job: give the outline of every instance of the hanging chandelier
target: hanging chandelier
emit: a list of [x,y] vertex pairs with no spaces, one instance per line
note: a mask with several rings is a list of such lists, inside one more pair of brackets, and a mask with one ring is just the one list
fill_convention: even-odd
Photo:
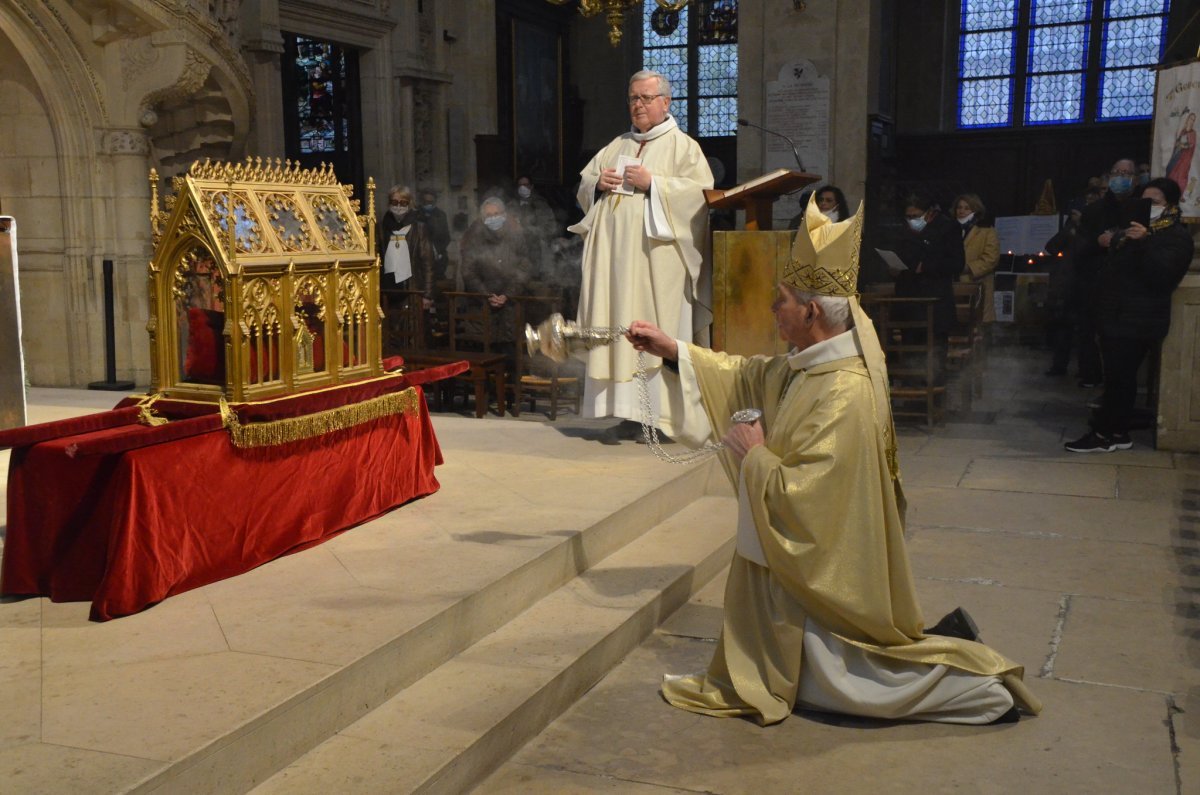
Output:
[[[614,47],[618,46],[621,40],[625,14],[627,9],[640,8],[644,0],[579,0],[579,11],[582,16],[589,17],[604,13],[609,27],[609,42]],[[677,13],[687,5],[690,0],[654,0],[660,9],[668,13]],[[546,0],[556,5],[565,5],[573,0]]]

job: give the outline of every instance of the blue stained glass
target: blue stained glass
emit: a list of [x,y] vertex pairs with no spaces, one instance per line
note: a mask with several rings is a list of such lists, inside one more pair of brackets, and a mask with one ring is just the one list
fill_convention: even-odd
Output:
[[960,90],[959,127],[977,127],[1006,126],[1011,124],[1012,78],[961,81]]
[[674,31],[666,36],[660,36],[652,27],[651,18],[653,13],[660,7],[652,0],[643,4],[643,47],[670,46],[686,46],[688,42],[688,16],[689,8],[686,6],[678,12],[678,24]]
[[736,97],[712,97],[698,99],[698,124],[697,137],[703,138],[710,137],[735,135],[737,128],[737,118],[738,110]]
[[1113,68],[1146,65],[1157,63],[1161,53],[1166,17],[1148,17],[1109,22],[1105,23],[1103,49],[1103,68]]
[[738,57],[736,44],[702,46],[698,51],[698,82],[697,93],[702,96],[723,95],[737,95]]
[[643,68],[656,71],[667,77],[671,84],[673,93],[677,98],[680,93],[686,93],[688,81],[687,49],[682,47],[647,49],[643,51]]
[[1014,27],[1016,23],[1017,8],[1018,4],[1016,0],[963,0],[962,6],[961,27],[962,31],[973,31]]
[[1087,21],[1091,13],[1091,0],[1033,0],[1030,25],[1045,25],[1063,23]]
[[1029,71],[1033,73],[1080,70],[1086,67],[1088,25],[1062,25],[1051,27],[1035,28],[1031,31],[1029,53]]
[[1010,30],[981,33],[967,33],[962,35],[960,46],[960,76],[964,78],[981,77],[1012,74],[1014,70],[1014,31]]
[[1154,104],[1155,74],[1153,70],[1144,68],[1105,71],[1101,73],[1100,86],[1100,106],[1098,116],[1100,120],[1115,120],[1148,118],[1152,115]]
[[1169,10],[1169,0],[1107,0],[1105,12],[1108,18],[1153,14],[1166,14]]
[[1025,120],[1027,124],[1070,123],[1082,121],[1083,95],[1083,73],[1072,73],[1031,76],[1027,82],[1026,111]]
[[686,107],[686,99],[677,103],[673,103],[671,112],[676,121],[678,127],[682,132],[690,134],[688,123],[688,115]]

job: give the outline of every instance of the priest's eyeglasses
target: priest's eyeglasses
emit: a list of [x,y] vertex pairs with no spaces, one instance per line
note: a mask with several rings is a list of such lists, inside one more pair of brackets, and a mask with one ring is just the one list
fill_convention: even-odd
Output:
[[654,95],[633,95],[628,97],[628,102],[630,106],[634,106],[640,103],[645,106],[647,106],[652,103],[655,99],[664,95],[660,94],[656,94]]

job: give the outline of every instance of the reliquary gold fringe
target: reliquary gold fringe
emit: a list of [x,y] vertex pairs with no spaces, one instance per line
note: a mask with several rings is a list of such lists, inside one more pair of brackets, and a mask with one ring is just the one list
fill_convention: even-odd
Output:
[[346,429],[374,420],[400,413],[415,413],[419,403],[415,386],[401,391],[382,395],[365,401],[304,416],[243,425],[223,398],[219,403],[224,426],[229,430],[232,442],[238,448],[274,446],[311,438]]

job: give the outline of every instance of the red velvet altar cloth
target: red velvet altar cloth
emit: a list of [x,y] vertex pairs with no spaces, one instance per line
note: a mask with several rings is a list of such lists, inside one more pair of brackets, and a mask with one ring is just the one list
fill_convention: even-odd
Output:
[[[151,429],[138,425],[113,425],[80,431],[78,422],[67,420],[71,434],[17,447],[11,453],[8,489],[7,533],[0,573],[0,593],[48,595],[53,601],[91,600],[91,619],[101,621],[137,612],[169,596],[247,571],[284,554],[310,546],[439,488],[432,469],[443,461],[420,388],[417,411],[383,417],[334,433],[274,447],[236,449],[223,427],[130,449],[122,439]],[[304,395],[282,401],[276,416],[293,416],[344,404],[347,393],[356,400],[413,384],[402,375]],[[236,407],[241,415],[265,415],[265,403]],[[105,439],[120,453],[73,455],[79,449],[107,449]]]

